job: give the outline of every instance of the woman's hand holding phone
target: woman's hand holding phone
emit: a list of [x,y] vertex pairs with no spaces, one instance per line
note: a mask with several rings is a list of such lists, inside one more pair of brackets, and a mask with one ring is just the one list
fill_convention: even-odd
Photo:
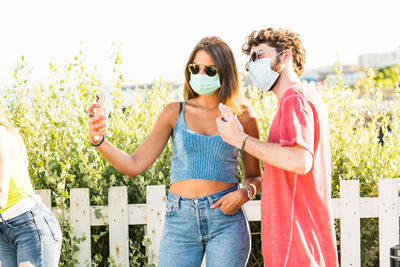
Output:
[[96,94],[96,104],[92,104],[88,109],[88,113],[91,118],[88,123],[89,129],[89,138],[91,143],[95,145],[101,142],[102,138],[108,133],[105,132],[106,126],[106,121],[107,119],[105,109],[105,96],[104,92],[103,92]]

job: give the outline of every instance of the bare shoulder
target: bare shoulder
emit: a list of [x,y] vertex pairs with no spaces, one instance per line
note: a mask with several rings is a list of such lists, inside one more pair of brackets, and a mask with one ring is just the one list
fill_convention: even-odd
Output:
[[245,133],[246,133],[253,137],[258,138],[259,138],[259,130],[256,116],[253,108],[249,105],[242,105],[242,115],[238,118],[243,127]]
[[167,105],[163,110],[160,115],[160,119],[169,124],[173,127],[175,124],[175,123],[179,116],[180,112],[180,102],[172,102],[168,104]]
[[241,106],[242,112],[241,116],[239,117],[238,118],[241,123],[247,123],[251,121],[257,120],[255,111],[254,110],[250,105],[246,104],[242,104]]

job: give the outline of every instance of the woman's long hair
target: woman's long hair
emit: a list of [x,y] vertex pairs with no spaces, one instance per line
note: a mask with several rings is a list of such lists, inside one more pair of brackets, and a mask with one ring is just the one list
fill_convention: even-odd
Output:
[[187,62],[185,69],[185,73],[184,96],[185,100],[191,99],[197,97],[198,95],[191,87],[189,83],[190,79],[190,73],[187,65],[192,63],[198,51],[203,50],[209,54],[218,70],[218,74],[220,78],[221,85],[218,96],[218,102],[225,104],[234,114],[242,115],[242,110],[241,105],[245,103],[245,99],[239,87],[239,79],[237,67],[233,54],[229,46],[219,37],[212,36],[203,38],[194,48]]

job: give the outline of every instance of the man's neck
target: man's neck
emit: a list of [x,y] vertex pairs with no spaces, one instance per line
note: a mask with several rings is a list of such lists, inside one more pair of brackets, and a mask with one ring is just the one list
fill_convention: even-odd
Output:
[[285,72],[283,72],[280,76],[272,91],[276,96],[278,100],[279,101],[287,90],[293,86],[300,83],[300,79],[295,72],[291,73]]

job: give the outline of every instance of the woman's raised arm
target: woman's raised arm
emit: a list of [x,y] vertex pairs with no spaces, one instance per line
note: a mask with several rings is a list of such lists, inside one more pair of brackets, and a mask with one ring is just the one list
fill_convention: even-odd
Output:
[[[176,121],[179,115],[179,102],[174,102],[167,105],[160,114],[155,124],[151,133],[132,155],[130,155],[114,146],[113,144],[106,140],[96,148],[105,158],[108,162],[118,170],[131,177],[133,177],[145,171],[159,157],[172,133]],[[100,129],[106,127],[106,116],[99,116],[97,117],[93,117],[89,122],[89,136],[90,140],[94,145],[94,136],[105,136],[106,132],[100,132]],[[95,103],[89,107],[89,114],[93,116],[93,109],[98,107]]]

